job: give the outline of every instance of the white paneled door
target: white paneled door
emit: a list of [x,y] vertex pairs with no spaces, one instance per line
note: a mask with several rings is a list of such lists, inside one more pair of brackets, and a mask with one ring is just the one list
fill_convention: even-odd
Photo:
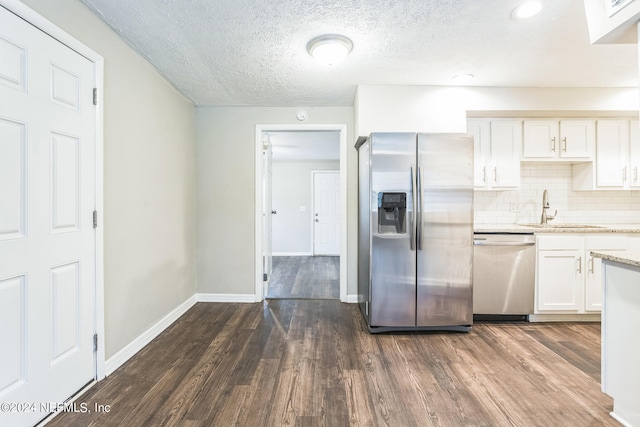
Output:
[[35,424],[95,377],[95,359],[93,346],[95,302],[95,235],[92,218],[95,205],[95,114],[93,103],[93,63],[0,6],[0,402],[3,406],[0,412],[0,426],[26,426]]
[[314,255],[339,255],[340,251],[340,175],[338,171],[318,171],[313,173],[314,213]]

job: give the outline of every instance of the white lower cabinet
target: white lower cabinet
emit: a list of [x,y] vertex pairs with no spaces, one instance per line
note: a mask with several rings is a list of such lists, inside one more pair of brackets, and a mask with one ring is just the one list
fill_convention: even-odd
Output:
[[612,251],[625,251],[630,249],[635,238],[628,235],[607,236],[599,234],[551,235],[538,235],[536,240],[537,250],[536,275],[536,293],[535,314],[577,314],[600,313],[602,305],[602,279],[601,260],[590,255],[591,251],[607,250]]

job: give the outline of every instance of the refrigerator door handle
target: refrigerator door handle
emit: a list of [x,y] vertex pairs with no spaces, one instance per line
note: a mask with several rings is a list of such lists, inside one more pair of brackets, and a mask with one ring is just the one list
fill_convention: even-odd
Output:
[[422,238],[423,224],[423,207],[422,176],[422,168],[418,165],[417,176],[417,239],[417,246],[418,250],[423,250]]
[[416,225],[416,196],[414,176],[414,167],[412,164],[410,173],[411,177],[411,189],[412,205],[413,203],[412,209],[410,233],[410,248],[413,252],[416,248],[415,242],[416,243],[415,235]]

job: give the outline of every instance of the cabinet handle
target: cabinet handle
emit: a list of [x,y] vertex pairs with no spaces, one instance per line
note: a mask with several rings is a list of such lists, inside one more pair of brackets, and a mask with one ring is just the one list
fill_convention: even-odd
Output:
[[494,167],[494,181],[497,185],[498,181],[498,178],[497,167]]
[[623,167],[622,174],[622,178],[623,182],[626,182],[627,178],[627,167],[625,167],[627,166]]
[[636,167],[638,166],[634,167],[634,182],[638,183],[638,167]]
[[486,165],[485,167],[484,165],[483,170],[483,182],[486,183],[487,181]]
[[554,137],[550,140],[552,141],[552,149],[551,149],[554,153],[556,150],[556,137]]
[[577,272],[581,274],[582,272],[582,257],[578,257],[577,260]]
[[566,152],[567,150],[567,141],[566,137],[563,137],[562,140],[564,144],[563,147],[563,151]]
[[594,274],[594,261],[593,257],[589,257],[589,273]]

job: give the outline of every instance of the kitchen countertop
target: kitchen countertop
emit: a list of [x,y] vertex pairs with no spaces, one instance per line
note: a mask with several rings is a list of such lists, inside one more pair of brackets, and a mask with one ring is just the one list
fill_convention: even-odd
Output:
[[550,227],[541,227],[528,225],[510,224],[479,224],[474,227],[474,233],[533,233],[537,234],[544,233],[640,233],[640,224],[606,224],[602,225],[596,224],[582,224],[586,227],[580,227],[580,224],[568,224],[572,227],[558,227],[563,224],[558,223],[556,224],[550,224]]
[[617,252],[615,251],[592,251],[591,255],[602,259],[640,267],[640,252],[634,251]]

